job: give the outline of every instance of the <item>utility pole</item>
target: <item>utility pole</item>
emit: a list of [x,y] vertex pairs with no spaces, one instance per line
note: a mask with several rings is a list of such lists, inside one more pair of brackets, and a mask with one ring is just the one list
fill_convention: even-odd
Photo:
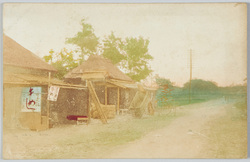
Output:
[[190,49],[190,77],[189,90],[189,103],[191,103],[191,87],[192,73],[192,49]]

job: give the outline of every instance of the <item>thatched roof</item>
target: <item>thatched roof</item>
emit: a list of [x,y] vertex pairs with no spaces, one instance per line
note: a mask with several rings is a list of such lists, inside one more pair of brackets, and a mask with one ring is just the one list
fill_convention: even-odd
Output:
[[45,85],[46,87],[49,83],[54,86],[58,86],[62,88],[79,89],[84,89],[87,87],[83,86],[74,84],[70,84],[62,81],[58,79],[54,78],[53,77],[49,79],[48,77],[37,75],[12,73],[10,73],[7,72],[3,74],[3,84],[10,84],[17,85],[36,86],[36,85],[40,86]]
[[54,67],[48,64],[39,57],[34,54],[30,51],[23,47],[15,41],[9,37],[4,34],[3,37],[3,64],[8,65],[16,66],[26,68],[37,69],[51,71],[57,71]]
[[114,65],[112,63],[110,60],[100,57],[102,56],[95,55],[91,55],[88,60],[84,62],[79,66],[74,69],[67,74],[66,73],[65,78],[84,78],[83,75],[87,75],[89,76],[90,74],[98,76],[103,76],[103,78],[109,79],[113,79],[117,80],[133,82],[133,80],[121,71]]

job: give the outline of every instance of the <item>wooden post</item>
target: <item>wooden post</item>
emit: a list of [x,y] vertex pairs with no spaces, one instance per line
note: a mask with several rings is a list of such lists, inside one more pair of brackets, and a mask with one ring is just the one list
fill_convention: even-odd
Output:
[[191,88],[192,74],[192,49],[190,49],[190,76],[189,89],[189,103],[191,103]]
[[88,101],[89,99],[88,103],[89,101],[88,106],[88,122],[90,122],[91,118],[91,103],[92,101],[91,100],[90,91],[88,91]]
[[120,88],[118,86],[117,93],[117,113],[119,116],[119,112],[120,108],[119,109],[120,103]]
[[87,80],[87,85],[92,98],[91,99],[95,105],[96,108],[100,116],[100,118],[103,124],[106,124],[107,122],[107,118],[103,110],[103,108],[100,103],[99,99],[91,82]]
[[[50,104],[49,104],[50,103],[47,97],[47,127],[49,128]],[[49,72],[49,76],[48,77],[49,77],[49,80],[48,80],[48,91],[47,94],[49,95],[49,88],[50,88],[50,79],[51,79],[51,72]],[[48,96],[47,96],[48,97]]]
[[6,96],[4,85],[3,88],[3,119],[5,116],[5,111],[6,113],[5,108],[5,94]]
[[107,97],[108,99],[107,92],[107,85],[105,83],[105,105],[107,105]]

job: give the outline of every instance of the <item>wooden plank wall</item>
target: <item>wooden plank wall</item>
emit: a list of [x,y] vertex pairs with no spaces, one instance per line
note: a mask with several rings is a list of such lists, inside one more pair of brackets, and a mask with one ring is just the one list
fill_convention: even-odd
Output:
[[4,109],[4,115],[3,126],[7,128],[16,128],[21,125],[20,124],[19,122],[21,107],[21,94],[22,88],[20,87],[4,87],[4,104],[5,102]]

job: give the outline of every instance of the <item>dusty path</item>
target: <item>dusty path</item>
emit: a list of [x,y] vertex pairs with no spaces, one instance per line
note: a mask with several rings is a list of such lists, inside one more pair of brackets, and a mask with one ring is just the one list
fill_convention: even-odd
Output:
[[[180,107],[176,113],[185,114],[172,120],[170,124],[163,128],[149,133],[138,140],[128,143],[128,144],[109,147],[105,147],[105,138],[103,135],[103,139],[99,139],[99,135],[102,131],[106,132],[112,128],[116,131],[110,133],[116,134],[120,127],[126,125],[126,121],[135,119],[120,116],[111,121],[110,124],[104,126],[98,119],[98,123],[92,122],[90,126],[82,125],[73,125],[58,127],[42,132],[37,132],[26,130],[7,130],[3,135],[3,153],[5,158],[10,159],[25,159],[48,158],[209,158],[208,149],[206,149],[210,141],[206,136],[210,123],[221,116],[225,116],[227,108],[231,108],[233,106],[233,102],[229,103],[224,103],[222,99]],[[97,141],[93,138],[98,137]]]
[[99,158],[209,158],[205,149],[203,148],[208,144],[210,139],[204,134],[208,128],[206,125],[207,124],[214,119],[219,117],[225,114],[225,109],[232,106],[232,104],[226,104],[221,100],[215,100],[204,103],[181,107],[178,111],[187,111],[187,115],[176,119],[168,126],[164,128],[150,133],[145,136],[141,139],[129,144],[116,148],[113,152],[109,154],[103,155]]

